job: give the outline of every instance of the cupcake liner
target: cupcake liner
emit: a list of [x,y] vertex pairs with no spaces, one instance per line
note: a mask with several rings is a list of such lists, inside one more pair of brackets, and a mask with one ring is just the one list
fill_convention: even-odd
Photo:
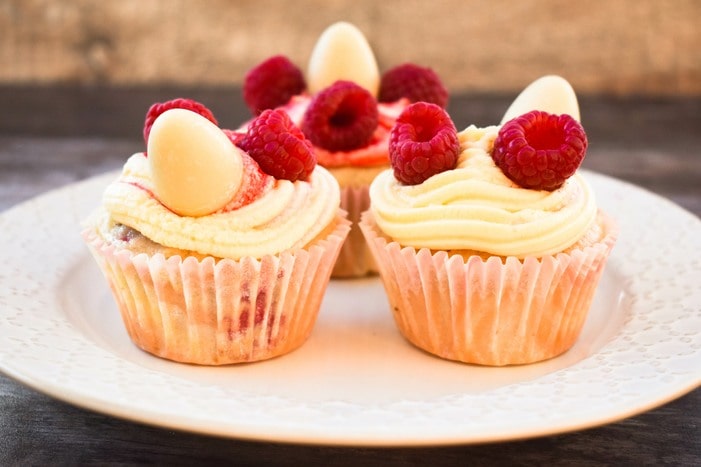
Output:
[[375,257],[396,324],[406,339],[419,348],[446,359],[493,366],[530,363],[554,357],[571,348],[580,334],[607,259],[617,237],[618,230],[612,219],[600,212],[599,217],[605,236],[601,241],[591,246],[541,258],[489,257],[485,259],[477,255],[466,258],[445,252],[401,246],[384,235],[376,225],[371,212],[362,215],[360,226]]
[[374,259],[368,247],[364,236],[358,226],[362,213],[370,207],[369,186],[356,187],[348,186],[341,188],[341,199],[340,208],[348,212],[348,218],[352,223],[351,229],[342,247],[331,277],[338,278],[345,278],[360,277],[377,273]]
[[83,230],[82,235],[109,284],[130,338],[137,346],[150,353],[174,361],[211,365],[217,365],[264,360],[290,352],[303,344],[311,333],[338,253],[349,230],[349,221],[340,215],[327,236],[314,242],[302,249],[259,258],[245,257],[240,260],[186,257],[174,256],[166,259],[162,254],[149,255],[115,247],[102,239],[91,229]]

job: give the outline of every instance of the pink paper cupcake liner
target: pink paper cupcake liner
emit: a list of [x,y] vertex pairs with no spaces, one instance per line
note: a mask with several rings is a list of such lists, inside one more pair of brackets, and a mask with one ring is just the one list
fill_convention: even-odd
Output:
[[377,273],[374,259],[365,239],[358,225],[361,218],[362,213],[370,207],[369,186],[357,187],[347,187],[341,188],[341,199],[340,208],[348,212],[348,218],[352,223],[351,229],[342,247],[331,277],[338,278],[345,278],[360,277]]
[[151,256],[117,248],[98,237],[92,229],[86,229],[82,235],[106,278],[116,301],[129,336],[136,345],[149,353],[175,361],[209,365],[216,365],[264,360],[290,352],[303,344],[311,333],[340,248],[349,230],[349,220],[338,217],[333,232],[302,249],[266,256],[260,259],[245,257],[239,260],[206,258],[200,261],[194,257],[181,258],[176,255],[167,259],[161,254]]
[[522,260],[512,257],[503,258],[495,256],[484,259],[476,255],[465,259],[459,255],[401,246],[384,235],[376,225],[370,211],[363,214],[360,226],[375,257],[395,321],[400,331],[409,342],[426,351],[446,359],[485,365],[525,364],[552,358],[571,348],[580,334],[607,259],[617,237],[618,229],[612,219],[602,213],[598,217],[606,236],[599,242],[591,246],[537,259],[532,257]]

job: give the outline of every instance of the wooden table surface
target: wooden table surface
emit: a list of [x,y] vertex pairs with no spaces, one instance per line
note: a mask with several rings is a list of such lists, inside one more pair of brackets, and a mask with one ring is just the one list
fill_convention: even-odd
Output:
[[[344,465],[377,464],[386,466],[432,464],[519,465],[701,465],[701,392],[698,388],[658,408],[609,425],[560,435],[493,444],[411,448],[384,448],[312,446],[224,439],[146,426],[77,408],[34,391],[0,374],[0,465],[120,465],[149,464],[182,465],[204,462],[240,464],[299,465]],[[120,167],[128,155],[142,148],[141,127],[146,108],[153,102],[179,96],[194,97],[213,109],[223,127],[234,127],[247,116],[237,89],[196,89],[0,88],[0,211],[50,189]],[[583,119],[591,144],[583,167],[635,183],[670,199],[699,216],[701,206],[701,99],[580,97]],[[453,96],[449,110],[459,128],[471,123],[482,125],[497,122],[511,100],[509,96]]]

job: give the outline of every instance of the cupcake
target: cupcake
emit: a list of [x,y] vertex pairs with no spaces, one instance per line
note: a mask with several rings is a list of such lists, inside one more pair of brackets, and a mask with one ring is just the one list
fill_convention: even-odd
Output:
[[[378,265],[394,319],[402,335],[415,346],[446,359],[491,366],[533,363],[560,355],[572,347],[581,332],[604,266],[618,234],[615,222],[598,208],[591,187],[577,170],[585,154],[587,143],[575,96],[569,84],[560,77],[547,76],[529,86],[511,106],[502,125],[483,128],[472,126],[458,133],[448,115],[439,107],[422,103],[412,104],[401,114],[390,136],[390,156],[393,168],[379,174],[370,187],[371,208],[363,214],[360,225]],[[556,108],[561,114],[549,113]]]
[[[260,115],[245,138],[246,151],[235,145],[204,105],[180,98],[150,107],[144,131],[148,151],[131,155],[118,178],[105,189],[101,205],[84,223],[83,237],[106,278],[132,341],[147,352],[173,361],[212,365],[257,361],[283,355],[301,346],[311,333],[335,260],[350,227],[343,211],[339,209],[340,191],[337,182],[325,169],[315,164],[311,145],[283,112],[271,111]],[[259,141],[272,135],[279,144],[264,146]]]
[[[376,272],[373,258],[357,225],[363,212],[369,208],[368,188],[375,176],[389,167],[387,148],[390,130],[399,114],[412,101],[427,101],[446,107],[449,95],[434,70],[409,63],[396,66],[380,75],[374,55],[364,35],[355,26],[341,21],[330,26],[320,36],[311,54],[306,75],[286,57],[279,55],[266,60],[249,71],[244,80],[243,95],[253,115],[275,106],[283,109],[313,144],[318,163],[329,170],[341,186],[341,207],[346,210],[353,225],[333,270],[332,277],[357,277]],[[245,131],[246,124],[239,131]]]

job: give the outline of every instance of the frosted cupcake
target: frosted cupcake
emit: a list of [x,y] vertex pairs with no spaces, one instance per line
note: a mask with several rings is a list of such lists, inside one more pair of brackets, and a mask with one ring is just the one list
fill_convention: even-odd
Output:
[[[390,138],[390,152],[393,168],[380,174],[370,186],[371,209],[364,214],[360,225],[374,254],[398,329],[412,344],[442,358],[486,365],[524,364],[555,357],[572,347],[581,331],[604,267],[617,235],[615,223],[597,207],[591,187],[577,171],[587,149],[586,135],[578,120],[579,115],[576,98],[568,83],[557,77],[545,77],[527,88],[508,111],[503,125],[484,128],[469,127],[458,134],[447,113],[429,104],[413,104],[399,118]],[[549,113],[554,108],[563,114]]]
[[[131,340],[142,349],[160,357],[181,362],[212,365],[257,361],[288,353],[303,344],[311,332],[338,253],[350,226],[339,206],[340,194],[337,182],[325,169],[316,165],[310,144],[282,111],[262,114],[239,145],[247,146],[246,152],[235,145],[204,106],[189,100],[179,99],[152,106],[148,114],[144,133],[148,144],[147,153],[136,153],[127,160],[119,177],[105,189],[101,207],[86,221],[83,236],[109,284]],[[261,139],[272,135],[279,141],[275,147],[261,145]]]
[[412,101],[427,101],[445,107],[449,96],[437,74],[430,69],[411,64],[399,65],[387,71],[381,76],[372,50],[363,34],[353,25],[342,22],[331,25],[320,36],[311,55],[306,76],[285,56],[275,56],[259,64],[248,73],[244,81],[244,97],[253,114],[269,108],[278,107],[284,110],[303,131],[314,147],[318,163],[329,170],[341,186],[341,207],[347,211],[353,226],[340,254],[333,272],[333,277],[356,277],[376,272],[373,260],[362,234],[357,226],[360,216],[369,206],[368,187],[377,174],[389,167],[387,148],[390,130],[402,110]]

